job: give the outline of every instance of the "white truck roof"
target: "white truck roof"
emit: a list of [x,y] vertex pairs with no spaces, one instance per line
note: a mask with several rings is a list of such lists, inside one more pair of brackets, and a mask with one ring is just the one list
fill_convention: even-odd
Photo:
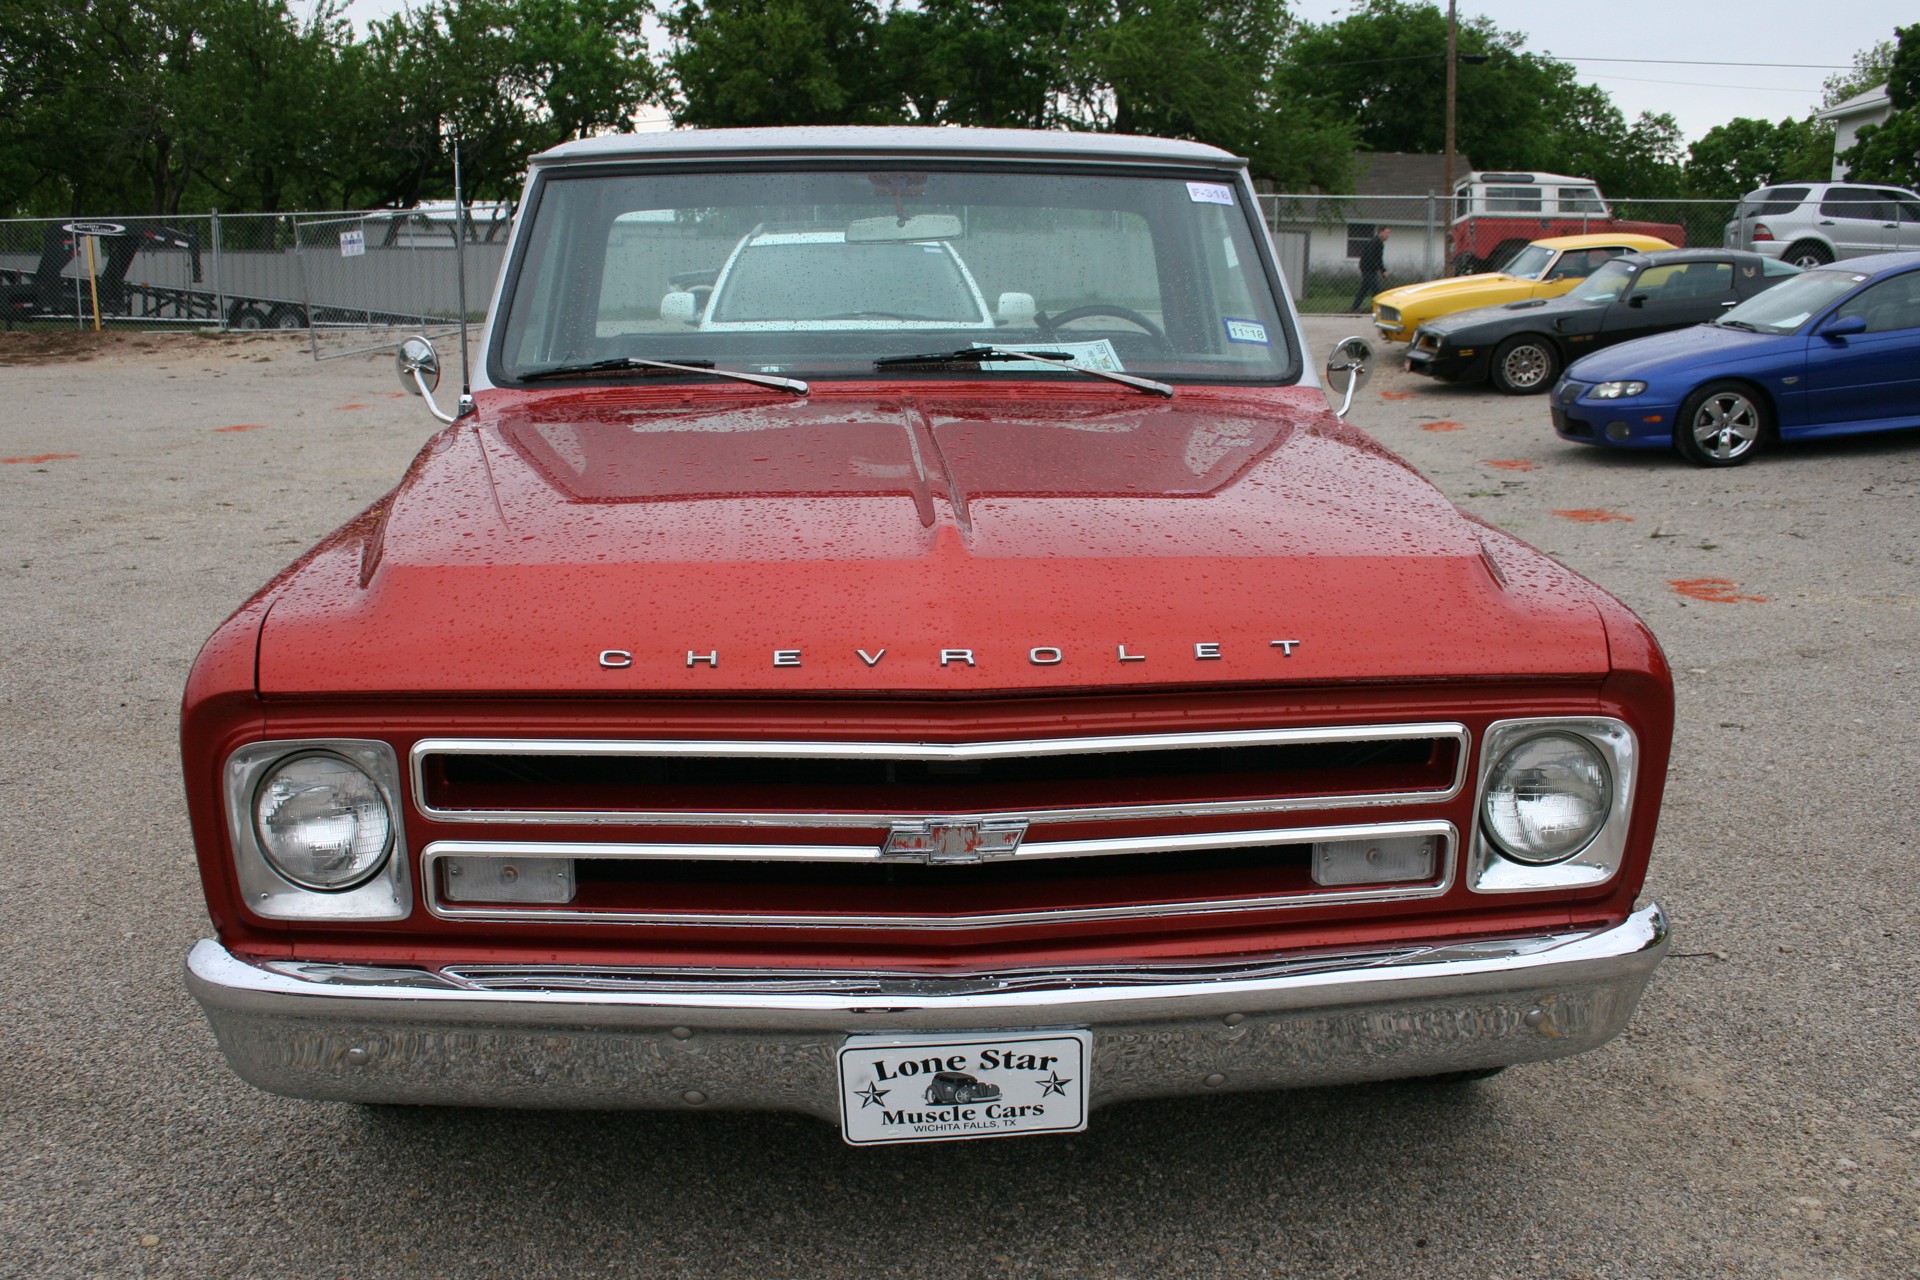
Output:
[[1186,164],[1241,167],[1246,161],[1218,148],[1194,142],[1137,136],[1082,132],[942,127],[807,126],[790,128],[694,129],[602,136],[565,143],[533,157],[534,166],[606,161],[823,154],[940,154]]

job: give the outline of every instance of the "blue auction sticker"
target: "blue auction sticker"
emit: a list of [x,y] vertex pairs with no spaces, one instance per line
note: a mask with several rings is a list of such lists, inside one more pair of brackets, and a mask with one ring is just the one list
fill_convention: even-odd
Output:
[[1263,345],[1270,345],[1266,327],[1258,322],[1240,318],[1224,317],[1224,324],[1227,338],[1230,342]]

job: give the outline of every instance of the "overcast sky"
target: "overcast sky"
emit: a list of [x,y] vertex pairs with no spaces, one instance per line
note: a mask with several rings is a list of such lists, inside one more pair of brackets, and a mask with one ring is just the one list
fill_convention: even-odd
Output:
[[[1503,30],[1522,33],[1527,51],[1551,55],[1574,64],[1584,79],[1604,87],[1631,121],[1643,111],[1673,113],[1688,142],[1738,115],[1773,120],[1801,116],[1820,102],[1822,80],[1834,70],[1850,67],[1854,53],[1892,35],[1895,26],[1920,21],[1914,0],[1607,0],[1603,3],[1570,4],[1548,0],[1462,0],[1460,16],[1488,16]],[[1352,0],[1290,0],[1290,10],[1305,21],[1324,22],[1353,10]],[[347,11],[357,26],[400,9],[402,0],[353,0]],[[1739,63],[1812,64],[1799,66],[1743,66]]]

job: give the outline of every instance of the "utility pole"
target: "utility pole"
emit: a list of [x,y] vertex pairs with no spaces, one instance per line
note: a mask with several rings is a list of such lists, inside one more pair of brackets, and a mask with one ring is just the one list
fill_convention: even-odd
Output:
[[1447,16],[1445,129],[1443,172],[1443,243],[1448,260],[1448,270],[1451,274],[1451,226],[1455,215],[1454,178],[1456,143],[1457,40],[1456,0],[1449,0]]

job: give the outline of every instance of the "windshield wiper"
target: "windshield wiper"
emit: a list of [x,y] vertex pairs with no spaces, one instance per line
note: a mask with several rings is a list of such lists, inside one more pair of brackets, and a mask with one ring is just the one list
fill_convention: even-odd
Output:
[[648,373],[654,371],[703,374],[745,382],[802,396],[809,394],[809,385],[803,381],[774,376],[717,369],[712,361],[698,360],[679,363],[629,357],[541,368],[519,375],[518,381],[525,382],[562,377],[625,372]]
[[1171,398],[1175,391],[1171,385],[1140,377],[1073,364],[1071,355],[1064,353],[1045,353],[993,347],[973,347],[955,351],[885,357],[874,360],[875,370],[933,371],[994,361],[1022,359],[1119,383],[1151,394]]
[[1756,333],[1761,332],[1758,327],[1748,322],[1740,320],[1731,320],[1720,318],[1710,322],[1719,327],[1725,327],[1738,329]]

